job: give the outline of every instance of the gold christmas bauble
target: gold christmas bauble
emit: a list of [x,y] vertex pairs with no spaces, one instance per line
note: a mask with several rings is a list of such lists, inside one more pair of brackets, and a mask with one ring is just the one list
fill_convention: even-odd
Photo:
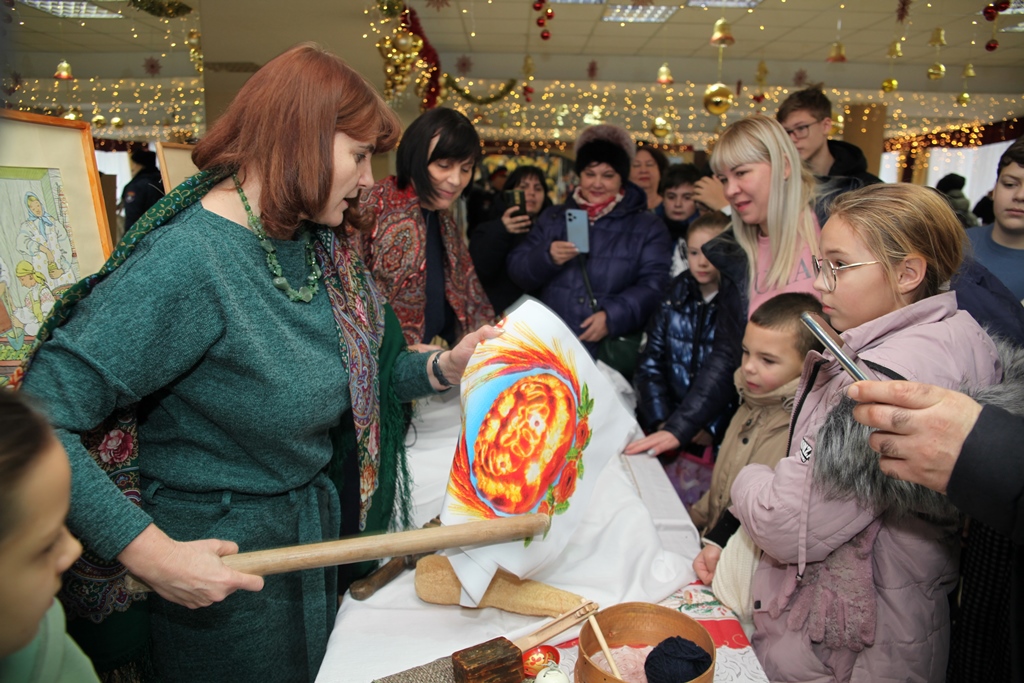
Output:
[[70,120],[74,121],[82,119],[82,112],[80,107],[76,106],[71,106],[67,112],[63,116],[64,119]]
[[944,78],[946,71],[944,64],[937,62],[928,68],[927,75],[930,80],[936,80]]
[[410,53],[412,50],[414,34],[408,31],[401,30],[396,32],[393,42],[396,48],[401,52],[406,53]]
[[105,127],[107,123],[107,120],[105,116],[101,114],[97,114],[92,117],[91,122],[94,127],[99,128]]
[[708,112],[714,115],[721,115],[727,112],[733,104],[734,96],[731,90],[723,83],[715,83],[708,86],[703,97],[703,105]]
[[661,116],[659,116],[654,118],[649,127],[649,129],[654,136],[659,139],[662,139],[668,136],[672,131],[671,125],[669,124],[668,120]]
[[958,105],[962,106],[966,106],[970,104],[971,98],[970,94],[966,92],[962,92],[957,96],[956,100]]
[[113,116],[110,121],[111,126],[116,129],[120,129],[124,127],[124,122],[121,117],[117,116]]
[[881,87],[882,90],[887,93],[895,91],[898,87],[898,83],[897,79],[893,78],[888,78],[883,81]]

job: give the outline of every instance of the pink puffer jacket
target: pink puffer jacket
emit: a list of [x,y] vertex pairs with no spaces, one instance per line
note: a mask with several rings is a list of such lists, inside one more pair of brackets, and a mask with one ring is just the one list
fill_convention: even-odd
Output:
[[[945,498],[916,485],[887,478],[877,466],[877,456],[867,445],[867,430],[851,419],[852,404],[844,390],[852,381],[831,355],[811,352],[806,359],[793,418],[794,422],[788,456],[773,469],[755,464],[741,470],[732,488],[733,512],[764,553],[752,585],[755,613],[754,648],[771,681],[944,681],[949,636],[948,595],[958,575],[958,515]],[[1000,382],[1002,370],[994,342],[967,312],[957,311],[956,294],[946,293],[928,298],[843,333],[843,339],[871,379],[905,378],[951,388],[988,386]]]

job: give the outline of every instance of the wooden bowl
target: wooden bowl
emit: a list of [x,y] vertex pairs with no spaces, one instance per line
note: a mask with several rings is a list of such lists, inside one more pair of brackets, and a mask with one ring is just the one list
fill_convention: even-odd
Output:
[[[692,679],[693,683],[713,683],[716,659],[716,648],[708,631],[694,619],[672,609],[649,603],[632,602],[617,605],[598,612],[595,616],[610,649],[627,645],[634,646],[656,646],[671,636],[680,636],[694,642],[711,655],[711,667],[697,678]],[[575,680],[579,683],[622,683],[620,679],[596,666],[591,657],[602,650],[589,622],[584,623],[579,638],[579,654],[575,668]]]

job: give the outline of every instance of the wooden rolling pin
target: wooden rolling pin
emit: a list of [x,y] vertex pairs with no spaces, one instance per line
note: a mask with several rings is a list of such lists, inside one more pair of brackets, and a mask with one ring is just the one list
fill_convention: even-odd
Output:
[[[229,555],[222,558],[225,565],[242,572],[262,576],[398,556],[433,552],[441,549],[500,543],[543,534],[548,528],[550,517],[545,514],[530,514],[520,516],[368,536]],[[126,589],[132,592],[146,592],[152,589],[129,574],[126,578]]]

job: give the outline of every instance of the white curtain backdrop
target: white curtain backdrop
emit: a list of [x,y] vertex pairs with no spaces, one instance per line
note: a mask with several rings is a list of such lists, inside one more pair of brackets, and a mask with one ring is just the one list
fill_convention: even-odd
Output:
[[896,183],[900,181],[900,170],[898,167],[898,160],[899,156],[897,152],[884,152],[882,155],[879,174],[880,179],[886,183]]
[[931,147],[926,185],[934,187],[941,178],[952,172],[967,178],[964,193],[970,200],[972,206],[994,187],[997,176],[997,166],[1000,157],[1014,141],[1006,141],[978,147],[954,148]]

